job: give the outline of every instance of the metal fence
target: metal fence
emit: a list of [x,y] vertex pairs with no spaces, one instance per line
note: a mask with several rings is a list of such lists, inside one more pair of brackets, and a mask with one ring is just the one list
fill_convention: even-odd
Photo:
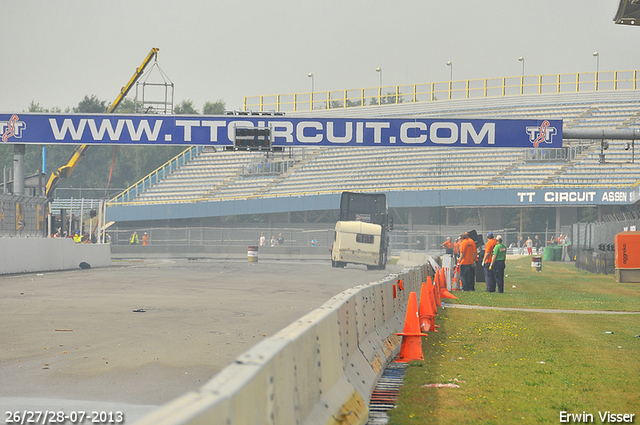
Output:
[[[257,225],[242,227],[237,226],[165,228],[109,229],[108,232],[114,245],[128,245],[135,229],[140,240],[144,233],[148,234],[151,245],[172,246],[248,246],[259,245],[260,238],[263,233],[268,247],[273,239],[277,245],[280,234],[284,240],[283,246],[292,247],[305,247],[314,246],[331,248],[334,238],[334,224],[298,227],[281,227],[255,224]],[[404,250],[421,251],[435,254],[444,253],[443,243],[448,236],[454,239],[465,231],[471,231],[475,226],[471,225],[447,226],[430,225],[414,230],[410,230],[397,227],[389,233],[389,245],[391,254],[395,255]],[[517,247],[520,235],[515,229],[491,229],[496,234],[501,234],[507,247],[512,245]],[[523,235],[525,241],[528,235],[533,239],[538,234],[541,247],[547,245],[545,241],[558,236],[555,231],[547,229],[539,232],[533,232]],[[486,243],[485,232],[479,232]],[[562,229],[566,233],[570,231],[568,227]]]
[[44,237],[46,234],[46,207],[47,199],[43,197],[32,197],[2,194],[0,197],[0,236],[5,237]]
[[613,252],[596,252],[585,250],[576,250],[576,259],[575,263],[577,268],[591,273],[602,274],[615,274],[615,260]]
[[[333,239],[333,228],[317,229],[270,228],[266,227],[243,228],[237,227],[195,227],[173,228],[145,228],[135,229],[140,239],[147,232],[151,245],[178,246],[200,245],[209,246],[249,246],[258,245],[261,235],[264,234],[267,245],[271,245],[272,236],[276,242],[281,234],[284,240],[283,245],[296,247],[311,246],[313,238],[318,246],[331,246]],[[117,245],[129,244],[134,230],[114,229],[106,232],[111,236],[111,243]]]
[[576,249],[599,251],[612,251],[616,234],[623,231],[636,230],[640,230],[640,217],[638,218],[610,222],[590,223],[577,223],[572,226],[572,240]]

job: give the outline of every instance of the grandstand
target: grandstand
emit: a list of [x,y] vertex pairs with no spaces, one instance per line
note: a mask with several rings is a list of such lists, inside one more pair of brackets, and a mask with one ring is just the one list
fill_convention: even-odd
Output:
[[[449,207],[479,206],[490,207],[497,205],[495,199],[508,198],[501,205],[520,206],[513,191],[542,189],[555,190],[628,190],[631,194],[640,179],[640,166],[633,141],[608,140],[605,147],[600,140],[565,140],[561,149],[409,147],[338,147],[290,148],[289,152],[266,155],[256,153],[217,151],[208,147],[162,178],[144,180],[111,200],[109,206],[110,218],[121,223],[151,216],[160,219],[209,217],[236,214],[270,213],[314,209],[327,210],[337,208],[337,197],[343,190],[388,192],[390,206],[403,207],[433,206],[436,192],[440,203]],[[640,94],[634,81],[633,89],[567,93],[536,94],[460,99],[290,112],[289,117],[380,117],[507,118],[562,119],[564,128],[592,128],[615,129],[640,128]],[[603,206],[598,195],[582,206]],[[631,204],[636,197],[631,195],[618,205]],[[480,199],[472,199],[481,192]]]

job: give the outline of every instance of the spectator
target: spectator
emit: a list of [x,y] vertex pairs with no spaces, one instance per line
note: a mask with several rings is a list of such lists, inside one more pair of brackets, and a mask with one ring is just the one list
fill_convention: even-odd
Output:
[[266,244],[266,238],[263,231],[262,233],[261,231],[261,235],[259,239],[259,246],[265,246]]
[[526,242],[522,236],[520,236],[518,243],[519,251],[519,255],[524,255],[524,251]]
[[535,235],[533,243],[534,245],[535,252],[536,254],[540,254],[541,244],[538,235]]
[[280,232],[277,240],[278,246],[282,246],[284,243],[284,236],[283,238],[282,233],[281,234]]
[[275,247],[276,245],[276,241],[275,236],[272,235],[270,242],[271,247]]
[[317,241],[315,237],[311,240],[311,245],[312,247],[316,247],[317,245]]
[[528,237],[526,243],[526,244],[528,255],[532,255],[533,242],[530,237]]

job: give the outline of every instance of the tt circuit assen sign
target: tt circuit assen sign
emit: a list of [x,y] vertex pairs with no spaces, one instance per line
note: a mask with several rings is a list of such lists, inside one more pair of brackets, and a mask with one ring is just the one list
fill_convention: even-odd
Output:
[[332,118],[295,118],[283,116],[236,116],[117,115],[43,114],[22,113],[18,114],[0,114],[0,134],[3,143],[22,144],[30,143],[39,144],[198,145],[233,145],[236,127],[257,127],[270,129],[274,146],[439,146],[464,147],[535,147],[558,148],[562,146],[562,120],[411,119],[403,118],[376,119]]
[[538,206],[543,205],[560,205],[569,206],[592,205],[623,205],[635,202],[640,199],[640,195],[637,190],[609,189],[595,189],[573,190],[556,190],[552,189],[546,190],[520,191],[515,191],[515,204],[525,205],[530,204]]

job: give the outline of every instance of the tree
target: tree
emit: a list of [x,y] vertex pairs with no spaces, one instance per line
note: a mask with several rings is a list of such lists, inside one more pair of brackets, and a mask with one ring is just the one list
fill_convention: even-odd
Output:
[[91,95],[91,97],[85,96],[83,100],[78,104],[78,106],[73,108],[73,112],[78,113],[104,113],[107,109],[106,105],[106,101],[100,101],[95,95]]
[[226,103],[223,99],[219,99],[214,103],[206,102],[203,107],[203,115],[220,115],[225,113],[226,107]]
[[34,113],[45,112],[49,112],[49,110],[39,105],[41,104],[37,103],[34,103],[36,102],[32,100],[30,104],[27,112]]
[[141,103],[127,98],[125,98],[116,108],[114,112],[117,113],[121,113],[126,114],[135,113],[136,109],[140,109]]
[[175,106],[173,110],[174,114],[178,114],[197,115],[198,113],[199,112],[195,109],[194,104],[192,100],[182,100],[179,104]]
[[[395,92],[388,92],[380,98],[380,104],[397,104],[404,103],[404,98],[402,93],[398,92],[396,96]],[[369,105],[378,105],[379,98],[377,96],[370,99]]]

